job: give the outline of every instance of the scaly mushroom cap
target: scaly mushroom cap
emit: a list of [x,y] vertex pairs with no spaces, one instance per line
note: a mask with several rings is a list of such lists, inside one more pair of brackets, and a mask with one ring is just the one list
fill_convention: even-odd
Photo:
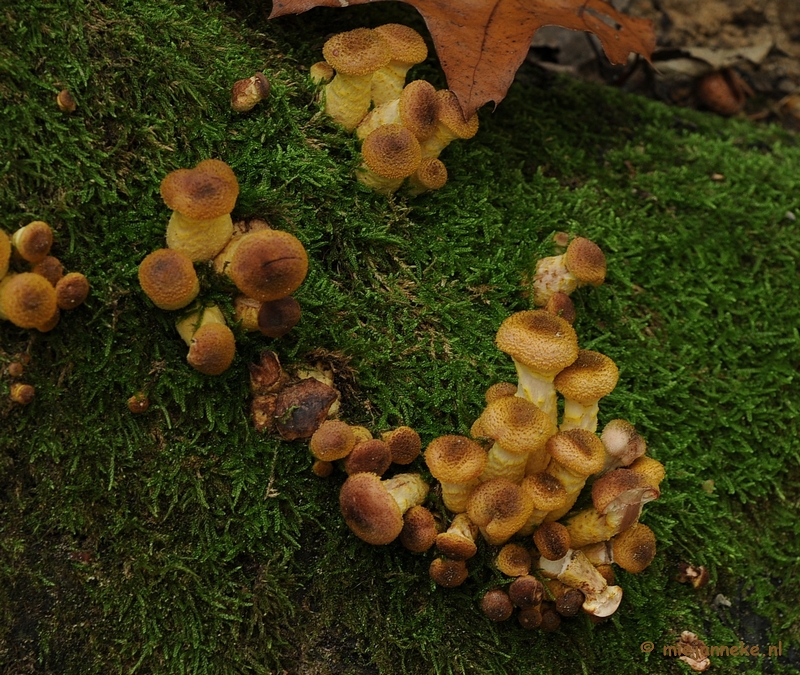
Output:
[[460,139],[470,139],[477,133],[479,126],[479,122],[477,113],[467,120],[464,117],[462,109],[457,97],[452,91],[446,89],[437,91],[437,95],[439,99],[439,122],[445,126],[453,135]]
[[434,157],[423,157],[419,167],[409,179],[409,194],[415,196],[427,191],[436,190],[440,189],[446,184],[448,177],[448,173],[446,167],[442,161]]
[[30,272],[11,275],[7,275],[0,284],[0,318],[5,318],[21,328],[35,328],[45,325],[57,311],[57,302],[55,289],[43,276]]
[[186,217],[197,220],[209,220],[229,213],[233,210],[239,191],[238,181],[231,168],[224,161],[213,159],[200,161],[193,169],[179,169],[168,174],[163,180],[160,187],[161,196],[168,207],[179,212]]
[[498,570],[507,576],[512,577],[518,577],[526,575],[530,572],[532,561],[531,556],[528,550],[519,544],[510,543],[503,546],[499,552],[495,561],[495,564]]
[[287,232],[269,229],[256,231],[244,235],[238,243],[233,253],[227,272],[237,286],[245,295],[266,302],[280,299],[293,293],[301,284],[305,278],[308,268],[308,256],[302,244],[296,237]]
[[175,310],[185,307],[195,299],[199,292],[199,281],[192,262],[185,254],[173,249],[159,249],[147,255],[140,264],[138,272],[139,282],[144,292],[153,302],[157,307],[167,310]]
[[407,549],[413,552],[424,552],[431,548],[435,541],[438,533],[435,520],[431,512],[423,506],[417,505],[410,508],[403,516],[404,524],[399,536],[400,543]]
[[543,595],[543,586],[540,580],[530,574],[517,577],[508,588],[508,593],[511,600],[514,605],[519,608],[534,607],[541,603]]
[[475,488],[468,499],[467,512],[470,518],[480,529],[487,542],[492,545],[499,545],[506,541],[523,526],[533,510],[532,500],[520,486],[503,478],[489,479]]
[[425,462],[434,478],[442,482],[463,484],[477,478],[485,468],[487,460],[487,453],[478,443],[460,435],[445,435],[432,440],[424,454]]
[[391,454],[388,445],[381,440],[373,439],[355,445],[344,460],[344,470],[349,475],[365,472],[373,473],[380,476],[387,471],[392,462]]
[[58,307],[63,310],[70,310],[82,304],[88,296],[90,288],[88,280],[82,273],[76,272],[72,272],[61,278],[55,285]]
[[370,544],[379,545],[387,544],[398,537],[403,527],[403,513],[390,492],[386,490],[379,476],[371,473],[358,473],[348,477],[341,489],[340,496],[340,508],[348,527],[360,538]]
[[645,503],[657,499],[660,494],[658,488],[650,485],[644,476],[629,469],[616,469],[597,479],[592,486],[592,499],[595,509],[601,514],[607,513],[610,509]]
[[327,420],[321,424],[311,437],[310,442],[310,450],[317,459],[331,462],[346,457],[356,444],[355,436],[349,424],[339,420]]
[[391,461],[398,464],[407,465],[414,461],[419,455],[421,451],[421,440],[419,435],[413,428],[406,426],[401,426],[393,430],[383,433],[382,438],[387,445],[391,455]]
[[11,240],[19,255],[28,262],[35,263],[41,262],[48,254],[51,248],[53,241],[53,234],[49,225],[43,221],[34,221],[14,232],[12,236]]
[[577,402],[585,406],[589,406],[613,391],[619,379],[619,371],[613,360],[601,353],[589,350],[579,350],[576,360],[556,375],[554,379],[554,384],[557,390],[566,398]]
[[505,621],[512,615],[514,607],[507,593],[501,589],[497,588],[488,591],[481,600],[481,609],[485,616],[491,620],[497,622]]
[[[31,267],[31,271],[44,277],[55,287],[58,282],[64,275],[64,269],[62,264],[58,258],[48,255],[41,261]],[[2,248],[2,233],[0,233],[0,248]],[[0,259],[0,269],[2,266],[2,262]],[[2,254],[0,251],[0,258],[2,258]],[[0,274],[1,279],[4,274]]]
[[374,29],[388,44],[391,55],[391,59],[409,65],[415,65],[427,59],[428,50],[424,40],[416,30],[401,24],[392,23],[379,26]]
[[548,560],[557,560],[565,556],[570,548],[570,534],[565,526],[556,522],[547,522],[539,526],[533,536],[534,542],[541,555]]
[[7,234],[4,231],[0,230],[0,280],[7,274],[12,251],[11,240]]
[[560,431],[548,439],[546,447],[552,458],[572,472],[579,475],[588,476],[598,472],[602,469],[605,459],[605,449],[599,437],[592,433],[583,429],[570,429],[565,431]]
[[557,478],[545,472],[541,472],[526,476],[523,480],[521,486],[532,500],[535,510],[548,512],[560,509],[567,503],[568,497],[565,487]]
[[567,268],[579,281],[582,285],[586,284],[594,286],[599,286],[604,282],[606,274],[606,259],[601,249],[594,242],[582,237],[577,237],[571,241],[567,248],[565,262]]
[[429,570],[429,574],[436,584],[446,588],[452,588],[461,585],[468,578],[468,570],[464,560],[453,560],[437,558],[432,561]]
[[401,179],[411,175],[419,167],[421,160],[421,152],[418,140],[410,130],[398,124],[387,124],[379,127],[370,133],[363,142],[362,149],[362,156],[367,167],[379,177],[392,179]]
[[293,296],[287,296],[276,300],[260,303],[256,321],[257,329],[263,334],[272,338],[278,338],[288,333],[300,320],[302,311],[298,302]]
[[544,310],[528,310],[514,313],[502,322],[496,337],[496,343],[499,349],[508,354],[518,362],[537,372],[545,374],[555,374],[572,364],[578,356],[578,342],[576,333],[567,321]]
[[328,39],[323,46],[323,56],[326,62],[339,74],[354,76],[361,76],[369,74],[388,64],[391,59],[391,51],[385,39],[373,29],[363,28],[359,28],[337,34]]
[[549,312],[562,318],[572,325],[577,317],[577,315],[574,304],[569,295],[561,291],[556,291],[548,299],[544,308]]
[[326,83],[333,79],[335,72],[331,66],[325,61],[320,61],[310,65],[309,72],[309,76],[313,84],[317,85]]
[[636,523],[629,528],[614,537],[611,541],[614,562],[630,573],[637,574],[647,568],[654,558],[656,553],[656,537],[652,530],[642,523]]
[[411,82],[404,87],[399,99],[398,108],[401,124],[408,129],[420,140],[427,138],[434,132],[437,123],[439,108],[439,99],[436,94],[435,87],[425,80],[416,80]]
[[222,323],[209,323],[201,326],[192,336],[187,360],[193,368],[206,375],[218,375],[224,372],[230,367],[235,355],[235,338],[229,327]]
[[509,382],[499,382],[489,387],[485,393],[485,400],[488,404],[500,398],[511,396],[515,396],[518,388],[517,385]]
[[600,436],[607,452],[606,469],[616,468],[622,466],[628,466],[637,458],[645,454],[647,448],[646,441],[630,422],[622,419],[614,419],[606,424]]
[[626,468],[642,477],[649,486],[657,489],[659,485],[665,476],[665,466],[651,457],[641,456]]
[[516,454],[532,452],[542,448],[555,431],[549,417],[532,403],[516,396],[506,396],[497,399],[487,405],[480,417],[483,435],[494,440],[507,452]]
[[478,532],[477,528],[466,513],[459,513],[454,518],[447,531],[439,534],[436,539],[436,546],[439,551],[448,558],[455,560],[465,560],[474,556],[478,552],[475,538]]

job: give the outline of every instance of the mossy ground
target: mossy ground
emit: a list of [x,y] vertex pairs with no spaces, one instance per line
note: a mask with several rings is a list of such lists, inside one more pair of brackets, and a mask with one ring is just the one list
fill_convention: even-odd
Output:
[[[7,231],[41,218],[56,229],[55,255],[91,279],[92,297],[47,334],[0,326],[0,359],[27,350],[32,359],[25,378],[38,392],[31,407],[0,406],[0,673],[32,673],[679,673],[689,668],[660,652],[684,630],[696,631],[709,645],[782,644],[783,658],[714,658],[714,672],[795,672],[791,662],[800,632],[800,447],[798,443],[800,231],[787,212],[800,208],[800,147],[783,131],[666,107],[616,91],[525,71],[496,111],[482,109],[479,135],[445,150],[451,181],[442,191],[413,200],[372,194],[353,180],[357,144],[319,114],[305,73],[331,32],[397,20],[423,28],[413,9],[395,2],[266,21],[270,3],[9,1],[0,10],[0,227]],[[657,533],[660,553],[645,574],[618,574],[626,596],[614,619],[596,627],[584,618],[564,622],[556,634],[528,633],[512,622],[493,626],[478,611],[483,591],[502,581],[486,548],[470,565],[471,578],[455,591],[434,587],[426,576],[431,554],[414,555],[397,546],[369,547],[349,533],[337,510],[338,476],[323,481],[311,475],[306,445],[259,436],[249,424],[247,363],[270,347],[288,364],[321,347],[352,359],[342,409],[344,418],[378,431],[403,423],[417,427],[425,442],[440,434],[468,432],[488,384],[515,376],[511,360],[492,346],[501,319],[527,306],[522,279],[537,257],[551,253],[550,236],[561,230],[593,238],[609,258],[607,284],[576,293],[581,346],[605,351],[620,365],[620,385],[602,404],[601,422],[621,416],[636,424],[668,471],[661,499],[647,506],[643,518]],[[162,243],[168,212],[157,191],[164,174],[212,156],[230,162],[242,186],[235,216],[262,217],[300,237],[310,253],[310,275],[298,294],[304,317],[293,333],[277,342],[238,331],[238,359],[222,377],[206,378],[189,368],[170,313],[154,309],[136,284],[137,263]],[[273,83],[270,100],[245,116],[229,111],[230,85],[262,69]],[[680,560],[710,566],[712,582],[699,592],[671,580]],[[203,295],[231,311],[230,288],[204,272]],[[147,389],[154,405],[142,416],[131,416],[124,402],[139,389]],[[74,92],[79,108],[70,117],[60,114],[53,99],[63,86]],[[444,86],[433,58],[413,73]],[[734,604],[715,612],[710,603],[719,593]],[[649,639],[657,648],[647,656],[639,646]]]

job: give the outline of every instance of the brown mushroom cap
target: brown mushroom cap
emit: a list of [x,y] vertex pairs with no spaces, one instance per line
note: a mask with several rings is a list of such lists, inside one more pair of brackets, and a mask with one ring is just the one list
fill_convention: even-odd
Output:
[[235,339],[233,333],[227,325],[220,323],[208,323],[201,326],[192,336],[187,361],[193,368],[206,375],[219,375],[229,368],[235,356]]
[[369,472],[380,476],[387,471],[392,462],[391,454],[387,444],[381,440],[373,439],[355,445],[344,460],[344,470],[349,475],[362,472]]
[[614,562],[630,573],[637,574],[647,568],[654,558],[656,553],[656,537],[652,530],[642,523],[637,522],[616,536],[611,540]]
[[317,459],[313,462],[312,467],[312,472],[317,476],[323,478],[330,476],[332,473],[334,468],[333,463]]
[[638,457],[645,454],[647,448],[646,441],[630,422],[622,419],[614,419],[606,424],[600,436],[609,457],[606,463],[613,462],[615,466],[628,466]]
[[406,426],[400,426],[400,427],[382,434],[383,441],[387,444],[391,454],[391,462],[404,465],[411,464],[419,455],[421,451],[421,440],[419,435],[413,428]]
[[34,221],[14,232],[12,236],[12,242],[19,255],[28,262],[35,263],[41,262],[49,253],[53,242],[53,235],[52,230],[46,222],[42,221]]
[[566,398],[577,402],[585,406],[591,405],[614,390],[619,378],[619,372],[618,368],[612,359],[598,352],[589,350],[579,350],[576,360],[556,375],[554,381],[555,388]]
[[[31,267],[31,271],[44,277],[55,287],[58,282],[64,275],[64,269],[62,264],[58,258],[48,255],[41,261]],[[2,235],[0,232],[0,246],[2,243]],[[0,267],[2,267],[1,261],[0,259]],[[0,277],[4,276],[0,272]],[[0,252],[0,258],[3,256]]]
[[501,589],[497,588],[488,591],[483,597],[480,604],[482,612],[491,620],[497,622],[505,621],[512,615],[514,607],[507,593]]
[[379,545],[387,544],[398,537],[403,527],[403,514],[396,501],[383,485],[379,476],[371,473],[357,473],[348,477],[341,489],[340,496],[340,508],[348,527],[360,538],[370,544]]
[[578,342],[576,333],[567,321],[544,310],[528,310],[515,313],[502,322],[496,337],[496,344],[500,350],[510,355],[518,362],[540,373],[555,374],[574,362],[578,355]]
[[425,507],[417,505],[410,508],[403,516],[404,524],[399,536],[400,543],[407,549],[413,552],[424,552],[432,547],[438,533],[436,523],[432,513]]
[[561,508],[569,501],[565,486],[555,477],[545,472],[541,472],[526,476],[522,481],[521,486],[531,498],[535,510],[550,512]]
[[6,276],[0,284],[0,317],[5,318],[21,328],[36,328],[47,323],[57,311],[56,293],[54,287],[42,276],[29,272]]
[[35,389],[32,385],[24,383],[15,383],[10,386],[9,393],[10,399],[15,403],[22,405],[28,405],[35,399]]
[[503,546],[499,552],[495,561],[495,564],[499,571],[507,576],[514,577],[518,577],[526,575],[530,572],[532,561],[530,553],[526,548],[518,544],[512,543]]
[[541,603],[543,595],[543,586],[540,580],[534,576],[528,574],[517,577],[508,588],[508,593],[511,600],[514,605],[521,608],[538,606]]
[[193,169],[179,169],[168,174],[163,180],[160,187],[161,196],[168,207],[180,213],[187,218],[198,220],[210,220],[229,213],[233,210],[239,191],[239,184],[231,168],[224,161],[213,159],[200,161]]
[[242,237],[235,248],[227,272],[237,286],[245,295],[266,302],[283,298],[293,293],[301,284],[305,278],[308,268],[308,256],[302,244],[296,237],[287,232],[269,229],[250,232]]
[[258,310],[257,323],[258,330],[263,334],[272,338],[278,338],[288,333],[300,320],[302,311],[298,302],[293,296],[287,296],[273,301],[262,302]]
[[656,499],[659,495],[658,488],[650,485],[644,476],[627,468],[621,468],[612,471],[598,478],[592,485],[592,499],[595,509],[601,514],[605,513],[621,499],[624,505],[631,503],[642,503]]
[[541,621],[539,627],[543,632],[552,632],[556,630],[560,627],[561,620],[561,616],[555,609],[552,603],[543,603],[540,610],[541,612]]
[[558,560],[564,557],[570,549],[570,534],[565,526],[557,522],[546,522],[538,527],[533,536],[534,542],[541,555],[548,560]]
[[138,278],[143,291],[153,302],[157,307],[167,310],[175,310],[185,307],[195,299],[199,292],[199,281],[192,261],[184,254],[176,250],[167,248],[154,251],[146,256],[139,265]]
[[361,76],[370,74],[389,63],[391,59],[391,50],[385,39],[376,30],[365,28],[359,28],[337,34],[328,39],[323,46],[323,56],[326,62],[339,74],[354,76]]
[[440,189],[447,183],[448,177],[447,169],[443,162],[437,158],[433,157],[427,157],[422,159],[414,175],[415,180],[423,190],[436,190]]
[[576,428],[558,432],[547,440],[546,447],[547,451],[557,462],[576,474],[586,476],[599,472],[603,467],[605,460],[605,449],[602,442],[598,436],[584,429]]
[[[427,138],[435,131],[438,119],[439,103],[435,88],[428,82],[424,80],[415,80],[406,85],[403,89],[399,99],[398,108],[401,124],[408,129],[420,140]],[[439,174],[435,167],[432,173],[434,176]],[[444,175],[445,180],[439,187],[446,182],[446,168]]]
[[412,28],[401,24],[393,23],[379,26],[374,29],[387,43],[391,54],[391,59],[409,65],[413,65],[423,62],[427,57],[428,51],[424,40],[420,34]]
[[346,457],[354,447],[356,442],[352,429],[348,424],[340,420],[327,420],[321,424],[311,437],[310,442],[310,449],[313,455],[318,459],[326,461],[334,461]]
[[518,388],[516,384],[509,382],[499,382],[490,386],[485,393],[485,399],[487,404],[492,402],[497,399],[509,396],[515,396]]
[[606,274],[606,259],[601,249],[594,242],[582,237],[575,237],[568,246],[565,255],[565,263],[568,270],[583,284],[598,286],[604,282]]
[[577,317],[577,315],[574,304],[569,295],[561,291],[556,291],[549,298],[544,308],[551,313],[561,317],[572,325]]
[[416,171],[421,162],[421,151],[418,140],[410,130],[398,124],[386,124],[377,128],[366,137],[362,146],[362,156],[367,167],[379,177],[393,179],[400,179],[409,176]]
[[568,588],[556,598],[555,609],[561,616],[568,617],[576,616],[580,611],[586,599],[584,595],[580,590],[573,588]]
[[527,630],[533,630],[540,627],[542,620],[542,615],[539,606],[528,606],[520,609],[517,616],[518,621],[521,627]]
[[488,404],[480,417],[482,435],[493,439],[507,452],[516,454],[532,452],[542,448],[555,430],[550,418],[535,405],[527,400],[516,396],[505,396],[497,399]]
[[664,465],[653,458],[645,456],[641,456],[627,467],[631,471],[643,477],[646,483],[652,487],[657,488],[664,478],[666,473]]
[[11,240],[5,231],[0,230],[0,280],[7,274],[12,251]]
[[432,440],[426,449],[424,456],[426,464],[434,478],[442,482],[462,484],[477,478],[485,468],[487,461],[487,452],[476,442],[461,435],[445,435]]
[[464,512],[456,515],[446,532],[440,533],[436,539],[436,546],[439,551],[448,558],[456,560],[466,560],[474,556],[477,552],[477,546],[475,542],[475,535],[479,531]]
[[73,272],[64,276],[56,283],[55,287],[58,307],[63,310],[70,310],[75,308],[82,304],[88,296],[90,288],[88,280],[82,273],[77,272]]
[[488,543],[494,545],[504,543],[525,524],[533,509],[532,500],[520,486],[504,478],[495,478],[484,482],[475,488],[469,497],[467,511],[470,518],[481,530]]
[[432,562],[429,568],[429,574],[436,584],[446,588],[452,588],[461,585],[468,578],[468,570],[464,560],[455,560],[436,558]]
[[479,121],[476,113],[466,121],[460,104],[457,97],[452,91],[446,89],[437,91],[437,95],[439,99],[439,122],[445,126],[453,135],[460,139],[470,139],[477,133],[479,126]]

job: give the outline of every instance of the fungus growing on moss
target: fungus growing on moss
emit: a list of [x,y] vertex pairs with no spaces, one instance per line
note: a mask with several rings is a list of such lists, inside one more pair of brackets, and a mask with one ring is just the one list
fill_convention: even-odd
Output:
[[557,374],[554,379],[556,390],[563,395],[565,400],[563,421],[560,428],[563,430],[577,428],[592,432],[596,430],[598,422],[597,416],[599,408],[598,404],[599,400],[613,391],[619,379],[619,370],[613,360],[599,352],[588,350],[579,350],[576,360]]
[[403,527],[399,536],[400,543],[408,550],[420,553],[429,550],[433,545],[438,534],[436,523],[432,513],[426,508],[420,505],[414,505],[403,516]]
[[279,299],[261,303],[257,315],[257,329],[263,334],[272,338],[279,338],[286,334],[299,323],[302,313],[301,307],[296,299],[290,295]]
[[193,368],[206,375],[219,375],[226,371],[231,365],[235,355],[235,339],[231,330],[226,324],[223,313],[216,305],[197,309],[184,318],[176,322],[176,327],[182,338],[190,348],[186,360]]
[[335,74],[334,69],[324,60],[312,64],[309,69],[309,77],[314,85],[326,84],[332,80]]
[[603,469],[603,473],[632,464],[635,460],[646,452],[647,446],[645,439],[638,432],[632,424],[622,419],[614,419],[606,424],[600,436],[606,451],[606,458]]
[[39,263],[49,254],[53,241],[53,235],[52,230],[48,224],[43,221],[34,221],[15,231],[11,238],[11,242],[18,255],[25,260],[31,263]]
[[556,578],[567,586],[580,590],[584,595],[583,609],[588,613],[598,617],[604,617],[609,616],[615,612],[622,600],[622,589],[618,586],[609,586],[588,559],[585,554],[578,550],[570,550],[562,559],[551,561],[543,557],[540,560],[540,568],[545,575],[552,578]]
[[521,484],[522,489],[529,495],[533,504],[533,510],[527,521],[520,529],[518,533],[526,536],[532,534],[536,526],[543,522],[548,515],[558,511],[567,505],[569,498],[565,487],[558,479],[546,472],[539,472],[525,477]]
[[487,591],[484,595],[480,604],[481,610],[486,617],[495,622],[501,622],[506,620],[511,617],[514,607],[507,593],[501,589],[498,588]]
[[387,44],[390,52],[390,61],[374,73],[371,83],[371,98],[376,107],[398,98],[403,90],[407,73],[412,66],[422,62],[427,58],[428,51],[424,40],[418,32],[407,26],[400,24],[393,23],[383,25],[374,29]]
[[29,272],[6,275],[0,282],[0,319],[8,320],[22,328],[38,328],[48,323],[57,311],[57,302],[55,289],[43,276]]
[[571,544],[569,532],[565,526],[557,522],[546,522],[538,527],[533,536],[534,542],[541,556],[549,560],[557,560],[564,557],[570,548]]
[[401,186],[404,179],[414,173],[420,165],[421,158],[419,142],[412,132],[399,124],[387,124],[377,128],[366,137],[362,145],[362,164],[357,171],[357,179],[363,184],[380,193],[391,194]]
[[466,513],[458,513],[445,532],[438,534],[435,542],[438,550],[448,558],[455,560],[465,560],[474,556],[477,552],[477,546],[475,539],[479,530]]
[[166,310],[176,310],[188,306],[197,296],[200,290],[199,281],[191,259],[179,250],[168,248],[155,250],[146,256],[139,265],[138,274],[139,283],[144,292],[158,308]]
[[545,306],[554,293],[560,292],[570,295],[576,288],[586,285],[598,286],[604,282],[606,274],[606,261],[602,250],[591,240],[581,237],[576,237],[568,245],[565,253],[558,256],[544,257],[537,262],[533,285],[533,297],[535,306]]
[[475,136],[478,130],[479,124],[477,113],[472,115],[469,119],[465,119],[463,112],[457,97],[452,91],[444,89],[436,92],[439,102],[436,128],[431,136],[421,142],[421,152],[423,158],[431,157],[437,158],[447,145],[454,140],[461,139],[469,139]]
[[231,109],[238,113],[247,112],[254,108],[260,101],[264,100],[269,96],[270,90],[270,85],[269,81],[263,73],[258,72],[249,78],[236,81],[232,87],[231,96]]
[[416,196],[425,192],[439,190],[447,183],[448,177],[447,169],[443,162],[437,158],[424,158],[415,172],[409,177],[407,193],[411,196]]
[[655,535],[647,525],[638,522],[608,540],[589,545],[581,549],[592,563],[597,566],[615,563],[630,573],[637,574],[647,568],[655,557],[657,545]]
[[455,513],[466,511],[468,499],[486,465],[487,453],[478,443],[463,436],[455,435],[445,435],[432,440],[426,449],[424,458],[430,472],[441,484],[443,502],[448,509]]
[[15,383],[10,386],[9,394],[11,401],[20,405],[28,405],[35,399],[35,389],[32,385],[23,383]]
[[558,432],[548,440],[546,447],[548,454],[553,458],[545,471],[555,477],[564,487],[567,493],[566,503],[556,513],[548,514],[547,520],[557,520],[567,512],[576,501],[588,477],[602,469],[605,458],[605,450],[601,440],[594,434],[583,429],[570,429]]
[[408,129],[420,142],[431,136],[436,127],[438,114],[439,101],[434,86],[424,80],[415,80],[403,88],[398,98],[389,101],[375,108],[366,115],[356,129],[356,137],[363,140],[373,131],[381,126],[389,124],[398,124]]
[[87,278],[82,273],[76,272],[71,272],[61,278],[55,285],[56,296],[59,309],[66,310],[71,310],[81,305],[87,298],[90,290],[90,286]]
[[468,570],[464,560],[452,560],[444,558],[435,558],[432,562],[429,568],[429,574],[431,578],[436,584],[446,588],[454,588],[464,583],[468,576]]
[[495,560],[495,565],[500,572],[510,577],[518,577],[526,575],[530,572],[532,562],[530,553],[527,549],[519,544],[513,543],[503,545]]
[[467,512],[472,522],[476,524],[485,540],[491,545],[504,544],[524,525],[533,509],[532,501],[526,492],[518,485],[502,478],[497,478],[482,483],[474,489],[468,499]]
[[387,471],[392,462],[390,451],[386,443],[378,439],[372,439],[355,445],[343,461],[344,470],[349,475],[362,472],[369,472],[381,476]]
[[9,266],[12,251],[11,238],[2,230],[0,230],[0,280],[7,274]]
[[508,593],[512,602],[516,607],[523,608],[528,608],[537,606],[541,603],[543,596],[543,586],[540,580],[533,575],[528,574],[519,576],[512,582],[508,588]]
[[421,440],[419,435],[413,428],[406,426],[401,426],[393,430],[385,432],[381,435],[382,440],[386,443],[391,454],[391,459],[393,463],[407,465],[413,462],[419,455],[421,451]]
[[[64,275],[64,269],[62,263],[54,256],[48,255],[40,262],[31,266],[31,271],[44,277],[55,287],[58,282]],[[0,278],[4,275],[0,274]]]
[[314,457],[320,460],[332,462],[347,456],[356,444],[356,439],[350,426],[342,420],[327,420],[321,424],[311,437],[309,446]]
[[563,292],[557,291],[551,295],[544,307],[549,312],[561,317],[572,325],[577,317],[577,315],[574,304],[570,297]]

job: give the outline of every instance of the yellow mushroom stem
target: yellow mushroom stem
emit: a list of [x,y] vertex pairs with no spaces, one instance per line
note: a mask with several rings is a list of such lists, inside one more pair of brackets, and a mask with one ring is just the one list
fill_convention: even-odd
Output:
[[615,612],[621,602],[623,590],[620,586],[609,586],[605,580],[582,551],[570,549],[564,557],[553,562],[541,556],[539,562],[540,569],[545,576],[557,579],[567,586],[580,590],[585,595],[585,600],[582,606],[587,613],[600,618],[609,616]]
[[166,230],[166,237],[167,247],[182,252],[194,262],[206,261],[211,260],[223,250],[233,235],[233,222],[229,213],[218,217],[206,220],[197,220],[189,218],[177,211],[173,211]]
[[176,323],[176,327],[180,336],[188,346],[191,346],[192,338],[197,331],[203,326],[212,323],[226,324],[225,317],[217,305],[201,308],[196,310]]

